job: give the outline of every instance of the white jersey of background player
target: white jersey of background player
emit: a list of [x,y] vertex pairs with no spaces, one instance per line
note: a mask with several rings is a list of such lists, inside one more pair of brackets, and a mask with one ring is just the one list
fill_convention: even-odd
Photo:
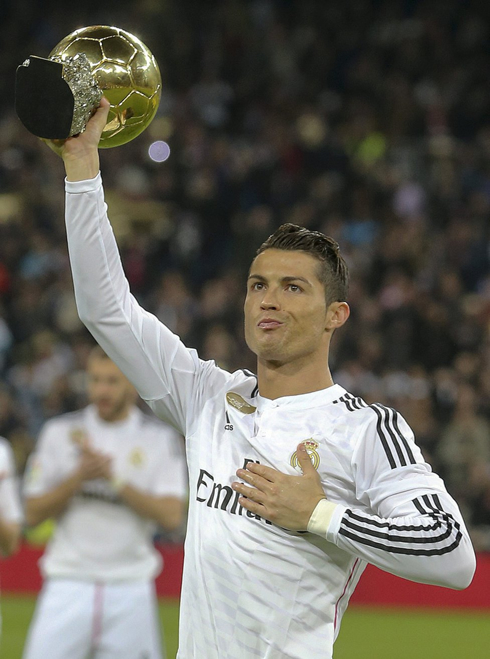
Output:
[[13,452],[11,447],[8,441],[0,436],[0,556],[10,556],[16,551],[20,537],[23,514],[20,500],[20,496]]
[[[9,556],[16,552],[21,532],[22,520],[23,516],[13,453],[10,445],[8,441],[0,436],[0,556]],[[0,638],[1,636],[1,614],[0,616]]]
[[170,530],[180,526],[187,492],[182,440],[173,429],[145,414],[135,406],[135,390],[114,363],[96,345],[90,356],[87,369],[89,398],[93,402],[87,408],[52,419],[45,424],[29,464],[25,481],[26,519],[29,524],[36,524],[51,516],[57,519],[55,531],[41,560],[41,570],[45,580],[24,652],[25,659],[81,659],[102,657],[106,659],[160,658],[162,650],[153,578],[161,571],[161,558],[153,544],[156,522]]
[[80,317],[155,411],[185,434],[190,483],[190,503],[181,605],[179,659],[330,659],[342,613],[367,561],[412,580],[458,588],[467,587],[475,570],[475,554],[457,506],[423,460],[407,424],[395,412],[378,405],[368,406],[333,383],[327,364],[331,336],[347,319],[350,311],[345,301],[347,273],[336,244],[324,236],[290,225],[281,228],[252,263],[245,302],[245,334],[248,345],[257,355],[258,379],[242,371],[230,374],[200,359],[154,317],[142,310],[130,293],[107,216],[100,176],[97,146],[109,105],[104,99],[83,135],[52,146],[63,158],[67,175],[66,217],[69,249]]

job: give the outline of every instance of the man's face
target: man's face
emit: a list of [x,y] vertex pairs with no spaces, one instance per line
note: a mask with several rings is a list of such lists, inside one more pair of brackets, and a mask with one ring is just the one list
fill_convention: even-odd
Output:
[[134,402],[136,397],[135,390],[131,384],[115,364],[108,358],[93,357],[89,359],[87,370],[88,380],[88,394],[90,401],[94,404],[101,419],[111,422],[124,419],[127,415],[131,406]]
[[316,258],[304,252],[267,249],[255,258],[251,266],[244,309],[245,319],[245,338],[249,347],[260,360],[280,365],[300,359],[327,359],[329,339],[328,325],[329,313],[326,304],[324,287],[318,276],[320,264]]

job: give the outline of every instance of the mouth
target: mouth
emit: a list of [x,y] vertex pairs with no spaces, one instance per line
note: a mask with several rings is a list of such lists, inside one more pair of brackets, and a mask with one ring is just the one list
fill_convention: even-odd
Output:
[[263,319],[256,325],[261,329],[266,330],[270,330],[275,329],[279,327],[283,324],[279,321],[274,319],[266,318],[267,319]]
[[112,403],[108,400],[103,399],[95,401],[95,405],[98,407],[103,408],[109,407],[111,404]]

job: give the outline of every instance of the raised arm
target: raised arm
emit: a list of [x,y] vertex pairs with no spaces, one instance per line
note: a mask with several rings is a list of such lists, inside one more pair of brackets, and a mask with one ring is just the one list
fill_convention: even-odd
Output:
[[154,316],[142,309],[130,292],[121,262],[118,249],[108,217],[99,170],[98,142],[107,118],[108,103],[105,98],[88,124],[84,133],[63,142],[49,142],[49,146],[62,157],[66,171],[66,224],[68,245],[79,317],[106,352],[133,383],[141,397],[150,403],[157,414],[185,434],[187,413],[191,405],[195,405],[195,392],[196,374],[204,367],[195,352],[185,348],[181,341]]

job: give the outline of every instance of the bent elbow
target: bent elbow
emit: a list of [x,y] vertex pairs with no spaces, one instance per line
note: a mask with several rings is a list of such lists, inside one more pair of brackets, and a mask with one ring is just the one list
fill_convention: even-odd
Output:
[[464,556],[460,558],[460,562],[455,569],[448,571],[447,578],[447,587],[457,590],[463,590],[470,586],[474,577],[476,569],[476,556],[472,546],[465,551]]
[[36,506],[36,504],[27,499],[24,511],[24,519],[26,528],[29,530],[33,529],[47,519],[47,514]]
[[20,525],[12,524],[12,526],[8,529],[8,533],[4,537],[0,538],[0,553],[3,557],[7,557],[11,556],[16,553],[19,547],[20,542],[20,538],[21,532]]
[[159,521],[160,524],[165,531],[169,532],[173,532],[178,530],[182,527],[183,521],[183,515],[179,513],[175,513],[170,515],[167,515]]

